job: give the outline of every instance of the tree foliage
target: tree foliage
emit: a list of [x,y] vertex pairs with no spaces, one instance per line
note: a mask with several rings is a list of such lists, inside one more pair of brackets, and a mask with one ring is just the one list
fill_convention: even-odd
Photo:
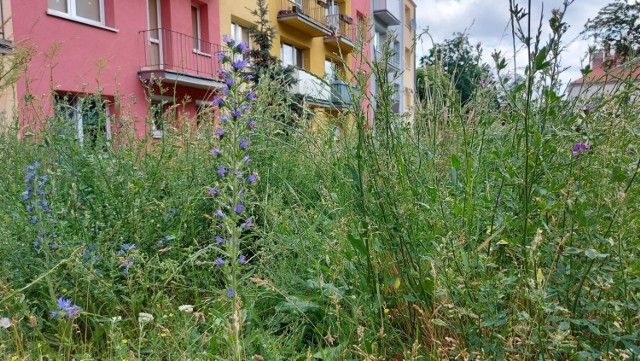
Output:
[[482,48],[480,42],[475,46],[471,46],[468,35],[463,33],[455,33],[453,39],[448,39],[441,43],[437,44],[430,50],[428,55],[421,57],[421,66],[437,66],[450,76],[460,96],[461,103],[465,104],[471,97],[476,88],[482,83],[488,83],[492,76],[489,65],[481,62]]
[[630,56],[637,53],[640,48],[640,3],[629,3],[625,0],[615,0],[615,1],[603,7],[593,19],[588,19],[582,34],[588,37],[593,37],[598,45],[606,49],[613,48],[616,55],[626,59]]

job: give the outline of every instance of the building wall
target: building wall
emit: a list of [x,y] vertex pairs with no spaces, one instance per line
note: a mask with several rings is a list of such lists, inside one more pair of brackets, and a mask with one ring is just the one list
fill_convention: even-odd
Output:
[[[53,112],[50,96],[51,91],[77,93],[93,93],[100,89],[107,98],[118,97],[121,108],[111,108],[110,112],[116,116],[128,116],[134,118],[138,137],[148,133],[148,127],[143,120],[147,113],[149,105],[145,98],[144,89],[138,78],[138,72],[143,62],[143,45],[145,40],[140,32],[148,28],[147,1],[129,1],[105,0],[105,27],[94,26],[52,15],[48,11],[47,1],[37,0],[12,0],[15,41],[34,45],[37,51],[29,67],[27,75],[18,82],[17,91],[21,123],[25,129],[34,128]],[[162,26],[186,34],[192,34],[191,15],[191,0],[158,0],[161,4]],[[206,7],[206,18],[209,25],[208,32],[212,39],[219,38],[218,15],[218,2],[213,0],[197,2]],[[21,100],[28,94],[33,95],[34,103],[28,103]],[[187,111],[195,113],[195,102],[186,106]]]

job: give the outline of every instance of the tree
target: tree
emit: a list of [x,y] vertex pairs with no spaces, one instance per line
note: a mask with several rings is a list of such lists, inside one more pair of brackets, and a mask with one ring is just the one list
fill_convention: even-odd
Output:
[[429,54],[421,58],[421,66],[437,66],[450,76],[460,96],[461,103],[464,104],[470,99],[477,86],[489,83],[492,77],[489,65],[481,62],[482,48],[480,42],[474,47],[471,46],[467,35],[463,33],[455,33],[454,38],[446,40],[442,43],[434,45]]
[[603,7],[593,19],[588,19],[582,34],[588,37],[593,37],[598,45],[607,50],[612,47],[615,52],[615,55],[625,60],[637,53],[640,48],[640,3],[630,3],[625,0],[615,0],[615,1]]

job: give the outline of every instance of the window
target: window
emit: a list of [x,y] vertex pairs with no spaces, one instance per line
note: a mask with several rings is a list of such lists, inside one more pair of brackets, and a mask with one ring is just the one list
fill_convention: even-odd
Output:
[[153,97],[151,103],[150,109],[149,109],[151,120],[152,132],[153,138],[163,138],[167,123],[174,117],[174,108],[172,102],[169,100],[163,98],[165,97]]
[[412,17],[411,14],[411,10],[409,6],[405,6],[404,11],[404,21],[406,25],[406,27],[411,28],[411,21]]
[[[250,44],[250,39],[249,32],[248,28],[242,26],[232,21],[231,26],[231,31],[230,35],[232,39],[233,39],[237,42],[241,42],[245,43]],[[241,60],[245,58],[245,54],[234,54],[234,60]]]
[[303,51],[291,45],[282,42],[281,47],[281,59],[284,66],[295,66],[303,69]]
[[90,24],[105,26],[104,5],[104,0],[48,0],[48,6],[49,12],[55,15],[59,15]]
[[55,103],[55,115],[57,120],[64,124],[70,124],[74,127],[72,132],[76,137],[81,145],[87,145],[93,148],[102,147],[106,146],[111,137],[111,126],[108,111],[108,101],[99,97],[98,95],[80,96],[72,94],[56,94],[54,101]]
[[197,4],[192,4],[191,9],[192,35],[193,33],[193,47],[194,51],[201,51],[201,38],[202,40],[201,31],[201,23],[200,8]]

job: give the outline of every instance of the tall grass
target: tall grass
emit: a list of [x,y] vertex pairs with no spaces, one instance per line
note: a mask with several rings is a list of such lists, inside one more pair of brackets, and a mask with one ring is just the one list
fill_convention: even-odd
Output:
[[[428,93],[417,106],[414,125],[392,111],[392,91],[384,62],[368,64],[375,75],[357,74],[351,110],[328,115],[321,124],[292,112],[286,100],[262,83],[255,86],[256,100],[247,116],[257,122],[248,153],[259,180],[254,188],[253,227],[236,249],[215,249],[216,209],[223,206],[206,192],[217,180],[218,161],[210,150],[220,145],[215,134],[217,119],[205,120],[197,131],[172,130],[160,141],[133,138],[125,125],[109,143],[95,147],[75,141],[72,122],[62,116],[44,119],[46,125],[36,138],[18,137],[18,129],[6,128],[0,141],[0,259],[0,325],[0,353],[10,359],[194,359],[315,360],[544,359],[632,359],[639,356],[638,288],[640,284],[638,257],[638,133],[640,122],[631,96],[638,84],[626,79],[622,91],[592,99],[567,100],[560,92],[557,74],[565,8],[554,13],[553,38],[544,44],[538,31],[517,23],[529,19],[513,4],[515,45],[520,40],[530,53],[525,84],[511,88],[506,73],[510,63],[496,54],[498,81],[478,89],[469,102],[461,106],[449,78],[436,66],[427,72]],[[248,258],[237,280],[232,309],[227,293],[229,273],[214,264],[221,253]],[[373,98],[364,91],[371,80],[380,92]],[[81,309],[75,316],[71,305],[59,305],[62,297]]]

